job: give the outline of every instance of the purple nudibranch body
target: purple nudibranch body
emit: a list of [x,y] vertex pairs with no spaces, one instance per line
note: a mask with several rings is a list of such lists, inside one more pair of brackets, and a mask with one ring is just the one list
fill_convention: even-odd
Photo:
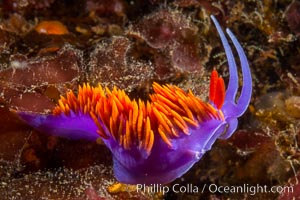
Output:
[[228,28],[226,31],[238,54],[243,78],[240,95],[236,97],[239,86],[237,67],[231,48],[220,26],[215,17],[211,16],[219,34],[224,47],[228,63],[230,76],[226,93],[223,79],[214,71],[211,78],[209,102],[203,102],[190,92],[185,92],[176,86],[153,84],[155,93],[150,96],[151,101],[146,102],[130,100],[123,90],[113,89],[114,90],[104,89],[100,86],[92,87],[87,84],[80,88],[76,97],[71,90],[66,98],[62,97],[52,114],[46,114],[27,112],[17,112],[20,118],[39,131],[72,139],[80,139],[95,140],[100,137],[113,154],[114,174],[118,181],[130,184],[162,184],[170,182],[186,173],[212,146],[217,139],[227,139],[234,133],[238,124],[238,119],[246,110],[249,104],[252,92],[252,80],[249,65],[245,53],[233,33]]

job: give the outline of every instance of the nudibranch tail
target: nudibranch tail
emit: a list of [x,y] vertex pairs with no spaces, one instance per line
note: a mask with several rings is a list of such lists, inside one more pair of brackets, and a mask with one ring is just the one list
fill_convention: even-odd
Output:
[[75,140],[82,139],[94,141],[100,136],[97,134],[97,127],[89,116],[79,114],[79,115],[72,112],[67,116],[63,114],[59,116],[53,115],[48,115],[39,113],[29,112],[15,111],[21,119],[39,131],[47,133],[53,135]]

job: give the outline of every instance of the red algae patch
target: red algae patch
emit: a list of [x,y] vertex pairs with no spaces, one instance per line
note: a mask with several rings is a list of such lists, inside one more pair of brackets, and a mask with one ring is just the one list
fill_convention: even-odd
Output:
[[[173,71],[197,72],[201,73],[203,64],[205,61],[200,59],[198,55],[200,54],[199,49],[197,46],[199,41],[198,32],[198,28],[191,22],[189,18],[176,11],[166,10],[162,10],[144,17],[128,31],[128,35],[147,44],[149,47],[149,52],[152,52],[157,75],[161,77],[165,76],[160,72],[167,72],[166,75]],[[163,64],[161,60],[165,60]]]

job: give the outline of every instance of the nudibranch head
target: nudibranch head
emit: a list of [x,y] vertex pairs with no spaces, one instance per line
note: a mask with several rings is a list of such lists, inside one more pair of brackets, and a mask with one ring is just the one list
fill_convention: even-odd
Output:
[[81,138],[95,140],[100,137],[113,154],[115,176],[120,182],[132,184],[142,183],[146,184],[159,183],[167,183],[181,176],[194,165],[213,144],[219,138],[224,139],[230,137],[237,127],[237,117],[241,116],[247,108],[251,97],[252,88],[251,75],[245,53],[233,34],[228,28],[227,32],[238,52],[243,76],[243,84],[239,98],[235,98],[238,87],[238,76],[236,64],[229,44],[216,19],[212,17],[221,37],[228,61],[230,76],[227,89],[225,93],[225,85],[223,80],[214,69],[211,75],[210,91],[209,98],[210,102],[203,102],[190,91],[186,92],[176,86],[153,84],[154,93],[150,95],[150,100],[146,102],[139,100],[131,100],[123,90],[103,88],[99,84],[96,88],[86,84],[79,88],[77,96],[71,91],[60,99],[52,114],[44,115],[34,113],[18,112],[19,116],[25,121],[39,130],[52,134],[75,139]]

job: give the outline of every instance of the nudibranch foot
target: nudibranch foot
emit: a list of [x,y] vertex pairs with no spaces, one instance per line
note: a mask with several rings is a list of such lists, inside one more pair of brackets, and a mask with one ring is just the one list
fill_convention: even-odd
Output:
[[149,157],[146,160],[139,156],[133,156],[134,154],[130,151],[125,151],[118,147],[114,149],[111,149],[114,154],[114,174],[118,181],[129,184],[133,184],[142,183],[147,185],[155,183],[165,184],[172,181],[188,171],[196,162],[200,160],[206,151],[210,150],[216,139],[225,131],[226,124],[224,121],[212,120],[203,124],[203,126],[196,129],[190,129],[190,135],[176,139],[172,142],[176,147],[175,149],[171,149],[161,140],[157,139],[154,144],[152,151]]
[[240,95],[236,97],[239,86],[239,80],[236,63],[230,46],[217,20],[211,16],[221,38],[227,58],[230,73],[228,86],[226,90],[223,78],[219,76],[216,70],[212,72],[210,85],[209,102],[202,101],[190,91],[186,92],[176,86],[153,83],[154,93],[150,95],[150,100],[145,102],[141,100],[131,100],[123,90],[103,88],[99,85],[95,87],[85,84],[79,87],[77,94],[69,91],[65,97],[61,97],[53,113],[48,115],[42,114],[18,112],[20,118],[37,129],[44,132],[73,139],[85,138],[95,140],[100,137],[113,154],[114,167],[114,174],[118,181],[129,184],[161,184],[170,182],[186,173],[203,155],[206,151],[210,150],[217,139],[225,139],[231,136],[236,129],[238,124],[237,118],[243,114],[249,105],[252,91],[252,85],[251,74],[245,54],[241,46],[228,28],[227,32],[238,54],[243,78]]

